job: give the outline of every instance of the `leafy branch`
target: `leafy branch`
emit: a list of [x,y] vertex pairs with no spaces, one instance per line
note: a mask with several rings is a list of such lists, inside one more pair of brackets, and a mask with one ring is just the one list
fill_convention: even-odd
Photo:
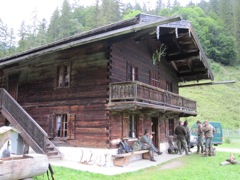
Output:
[[162,56],[165,56],[166,54],[167,46],[165,44],[161,44],[160,48],[158,49],[160,50],[156,50],[155,53],[154,52],[152,56],[153,64],[156,64],[156,61],[160,61]]

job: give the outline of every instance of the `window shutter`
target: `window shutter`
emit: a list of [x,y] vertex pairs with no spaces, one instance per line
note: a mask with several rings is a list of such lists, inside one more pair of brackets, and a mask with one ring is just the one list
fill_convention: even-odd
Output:
[[71,70],[70,66],[67,66],[67,78],[68,86],[70,86],[70,80],[71,74]]
[[138,69],[139,68],[135,67],[135,78],[136,82],[138,79]]
[[58,77],[59,75],[58,79],[59,77],[58,83],[58,87],[63,87],[64,85],[64,67],[62,66],[60,67],[59,68],[59,73]]
[[123,128],[122,126],[123,129],[122,134],[122,138],[129,137],[129,122],[128,117],[125,117],[124,115],[123,120]]
[[55,120],[54,122],[55,118],[55,116],[56,115],[52,114],[48,116],[48,131],[47,129],[48,137],[51,138],[49,139],[54,138],[54,133],[55,135],[54,131],[55,133],[55,127],[54,129],[55,125]]
[[68,119],[67,120],[68,124],[67,131],[67,138],[70,139],[74,139],[75,138],[74,133],[75,125],[74,127],[75,123],[75,114],[68,114]]
[[132,74],[131,71],[132,68],[130,64],[127,63],[127,76],[126,74],[127,78],[127,81],[130,81],[131,79]]

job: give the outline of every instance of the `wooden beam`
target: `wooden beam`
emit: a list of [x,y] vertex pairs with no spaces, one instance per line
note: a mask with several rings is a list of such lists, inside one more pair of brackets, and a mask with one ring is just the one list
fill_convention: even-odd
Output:
[[166,57],[167,60],[170,61],[176,61],[180,60],[185,59],[188,57],[193,56],[198,56],[199,55],[199,51],[197,50],[195,51],[187,52],[181,53],[183,54],[178,54],[170,56],[169,55],[167,56]]
[[202,75],[204,75],[208,72],[204,71],[200,71],[192,70],[192,71],[181,73],[177,73],[177,76],[180,78],[184,78],[184,79],[188,77]]
[[177,86],[181,88],[184,87],[190,87],[197,86],[210,85],[214,85],[225,84],[234,83],[237,81],[233,80],[228,80],[230,81],[225,81],[215,82],[211,82],[203,83],[193,84],[181,85]]

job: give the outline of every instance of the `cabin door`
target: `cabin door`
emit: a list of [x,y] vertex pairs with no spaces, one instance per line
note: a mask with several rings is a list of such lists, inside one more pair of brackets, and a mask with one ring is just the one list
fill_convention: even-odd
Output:
[[16,100],[17,100],[18,92],[18,74],[13,74],[15,75],[9,75],[8,80],[8,91],[11,96]]
[[154,132],[152,142],[153,140],[153,144],[156,145],[154,146],[158,148],[159,146],[159,144],[158,133],[159,135],[158,130],[158,118],[154,117],[153,116],[151,120],[152,126],[152,132]]

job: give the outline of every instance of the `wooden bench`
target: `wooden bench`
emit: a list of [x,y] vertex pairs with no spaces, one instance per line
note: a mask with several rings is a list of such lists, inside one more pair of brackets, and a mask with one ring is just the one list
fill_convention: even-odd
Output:
[[150,159],[150,157],[149,150],[142,150],[138,151],[135,151],[127,153],[113,155],[113,162],[115,166],[119,166],[122,167],[128,164],[129,160],[130,157],[135,155],[142,154],[142,158],[145,159]]

